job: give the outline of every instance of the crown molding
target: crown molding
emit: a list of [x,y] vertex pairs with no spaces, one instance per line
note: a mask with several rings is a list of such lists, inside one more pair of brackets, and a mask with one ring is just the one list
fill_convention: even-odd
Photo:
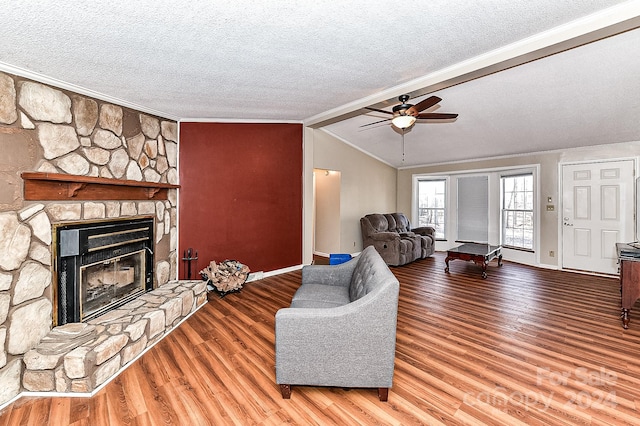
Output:
[[179,120],[180,123],[186,123],[190,122],[201,123],[228,123],[251,124],[304,124],[302,120],[286,120],[264,119],[241,119],[219,118],[184,118]]
[[179,121],[178,117],[163,111],[156,110],[131,102],[111,96],[80,86],[57,79],[32,71],[2,62],[0,62],[0,71],[15,75],[20,77],[29,79],[61,89],[70,91],[110,103],[125,107],[159,117],[175,121]]

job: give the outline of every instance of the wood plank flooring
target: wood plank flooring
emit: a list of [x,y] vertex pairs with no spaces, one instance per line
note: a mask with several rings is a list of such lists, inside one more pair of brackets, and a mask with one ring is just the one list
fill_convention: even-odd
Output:
[[538,269],[507,262],[500,268],[491,262],[486,281],[480,278],[480,268],[470,262],[452,261],[450,274],[444,274],[444,254],[436,253],[433,257],[392,269],[402,284],[399,305],[395,378],[387,403],[378,401],[376,389],[341,389],[294,386],[291,400],[283,400],[275,383],[274,356],[274,314],[279,308],[287,306],[301,279],[298,271],[248,283],[242,291],[222,298],[212,297],[210,302],[92,398],[22,398],[0,412],[0,425],[313,425],[415,425],[419,424],[590,425],[640,424],[640,301],[631,312],[630,329],[623,330],[619,316],[619,287],[617,279]]

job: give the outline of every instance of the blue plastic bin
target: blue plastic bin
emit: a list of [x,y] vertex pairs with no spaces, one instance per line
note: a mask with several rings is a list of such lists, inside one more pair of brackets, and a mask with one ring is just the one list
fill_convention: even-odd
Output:
[[352,259],[352,256],[349,254],[330,254],[329,263],[331,265],[337,265],[343,263],[344,263]]

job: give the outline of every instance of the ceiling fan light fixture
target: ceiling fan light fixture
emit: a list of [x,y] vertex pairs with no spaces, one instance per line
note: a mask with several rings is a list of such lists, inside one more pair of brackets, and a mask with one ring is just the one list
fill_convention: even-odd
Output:
[[393,125],[398,128],[401,129],[405,129],[409,127],[415,123],[416,119],[417,118],[411,115],[397,115],[391,120]]
[[444,113],[422,113],[422,111],[429,109],[441,101],[442,99],[436,96],[431,96],[417,103],[416,105],[408,104],[409,96],[405,94],[399,97],[400,104],[393,107],[391,111],[370,107],[364,107],[365,109],[393,116],[389,118],[360,126],[365,127],[384,122],[391,121],[393,126],[403,131],[413,125],[417,119],[428,120],[447,120],[457,118],[458,114]]

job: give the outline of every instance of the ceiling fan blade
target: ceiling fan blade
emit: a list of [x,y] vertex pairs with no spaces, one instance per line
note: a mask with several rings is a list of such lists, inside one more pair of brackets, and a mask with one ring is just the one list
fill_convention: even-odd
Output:
[[423,114],[418,114],[416,118],[419,119],[453,119],[458,117],[458,114],[450,113],[421,113]]
[[379,109],[369,107],[365,107],[365,109],[382,113],[394,115],[393,114],[392,112]]
[[382,120],[367,124],[359,126],[360,128],[365,127],[380,123],[392,120],[391,118],[387,119]]
[[435,105],[441,101],[442,99],[436,96],[431,96],[408,109],[407,112],[410,115],[416,115],[422,111]]

